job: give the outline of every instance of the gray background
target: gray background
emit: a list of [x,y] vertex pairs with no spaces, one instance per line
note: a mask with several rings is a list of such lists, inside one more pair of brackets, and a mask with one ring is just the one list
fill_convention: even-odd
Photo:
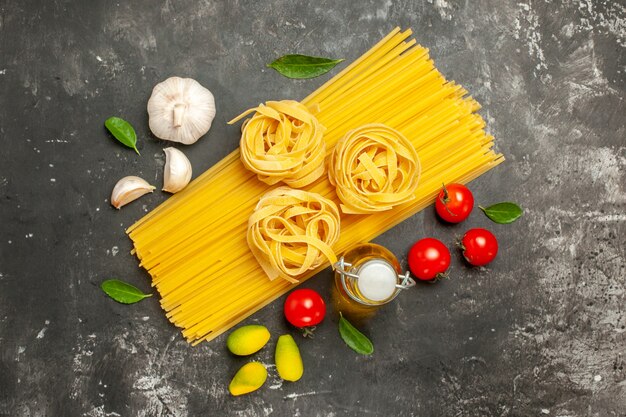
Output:
[[[625,219],[625,75],[626,17],[624,2],[614,1],[322,1],[43,1],[1,0],[0,5],[0,416],[328,416],[332,415],[475,416],[626,416]],[[405,293],[363,328],[377,348],[373,357],[357,356],[337,336],[336,317],[331,312],[313,340],[298,339],[307,371],[298,383],[281,383],[273,367],[266,385],[256,393],[235,399],[227,394],[228,380],[245,361],[228,355],[223,337],[192,349],[165,318],[155,297],[131,306],[119,305],[102,294],[97,285],[106,278],[118,277],[149,291],[149,279],[128,253],[131,246],[123,230],[168,196],[158,191],[117,212],[107,202],[113,185],[123,175],[137,174],[160,186],[166,144],[150,135],[145,107],[153,85],[171,75],[194,77],[214,93],[219,111],[209,135],[184,150],[198,175],[237,147],[239,128],[224,123],[242,110],[269,99],[302,98],[331,75],[303,82],[285,79],[263,65],[284,54],[297,53],[355,59],[396,25],[413,28],[418,42],[428,47],[438,67],[447,77],[464,85],[484,106],[481,112],[507,162],[470,184],[480,204],[514,200],[525,206],[525,217],[510,226],[493,225],[478,211],[458,227],[439,224],[430,208],[376,239],[403,259],[412,242],[428,234],[451,244],[471,226],[488,226],[500,239],[500,255],[487,269],[470,269],[455,251],[449,279]],[[112,114],[131,120],[138,133],[141,158],[112,140],[102,124]],[[280,300],[246,321],[267,324],[274,339],[256,358],[271,365],[276,335],[290,330],[282,318]],[[327,271],[306,284],[329,297],[331,273]]]

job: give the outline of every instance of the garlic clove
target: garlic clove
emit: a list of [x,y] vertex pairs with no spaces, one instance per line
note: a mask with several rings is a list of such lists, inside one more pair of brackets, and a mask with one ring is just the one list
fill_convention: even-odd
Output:
[[119,209],[123,206],[133,201],[147,193],[151,193],[156,187],[151,185],[141,178],[136,176],[128,176],[119,180],[114,187],[111,196],[111,203],[115,208]]
[[171,147],[169,147],[164,149],[166,160],[164,171],[164,182],[162,190],[171,193],[175,193],[185,188],[191,179],[192,173],[191,163],[181,150]]
[[156,85],[148,102],[147,108],[149,116],[149,126],[154,135],[161,139],[188,144],[194,143],[209,130],[216,113],[214,97],[212,93],[195,80],[189,78],[171,77]]

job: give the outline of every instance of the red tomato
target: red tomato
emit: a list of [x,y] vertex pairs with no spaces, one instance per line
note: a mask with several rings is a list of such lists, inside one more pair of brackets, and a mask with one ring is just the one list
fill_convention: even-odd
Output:
[[447,247],[439,240],[432,238],[425,238],[416,242],[410,250],[408,256],[408,261],[409,267],[414,276],[421,280],[432,280],[439,277],[444,276],[450,264],[450,253]]
[[494,260],[498,251],[498,243],[496,237],[488,230],[480,228],[467,230],[461,241],[461,247],[463,251],[463,255],[469,264],[476,266],[482,266],[487,264]]
[[453,183],[453,184],[444,185],[437,198],[435,205],[436,210],[440,218],[451,223],[458,223],[466,219],[472,211],[474,204],[474,199],[470,190],[465,185]]
[[311,289],[297,289],[290,293],[287,298],[284,305],[284,313],[287,320],[296,327],[301,328],[311,326],[315,326],[321,322],[325,317],[326,309],[325,302],[319,293]]

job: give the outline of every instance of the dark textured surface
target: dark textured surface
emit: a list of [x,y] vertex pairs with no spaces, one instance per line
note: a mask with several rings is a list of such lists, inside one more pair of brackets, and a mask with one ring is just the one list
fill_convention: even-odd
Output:
[[[131,1],[0,1],[0,251],[0,416],[187,416],[212,415],[257,416],[404,415],[427,416],[626,416],[626,247],[625,8],[621,1],[362,1]],[[145,107],[153,85],[171,75],[192,76],[215,93],[219,113],[209,134],[186,151],[197,175],[237,147],[238,129],[224,123],[242,110],[270,98],[302,98],[329,76],[307,81],[287,80],[263,66],[286,52],[354,59],[395,26],[411,27],[446,76],[464,85],[483,105],[482,113],[508,162],[470,184],[479,203],[516,200],[527,209],[523,218],[511,226],[493,225],[477,211],[461,226],[443,226],[428,209],[376,240],[403,258],[413,241],[428,234],[451,244],[469,226],[487,226],[498,235],[501,247],[498,259],[486,269],[469,269],[454,255],[450,279],[409,292],[381,311],[364,329],[377,347],[374,357],[359,357],[345,347],[336,332],[336,317],[329,317],[312,340],[299,340],[307,371],[298,383],[281,383],[273,367],[263,390],[235,400],[226,393],[229,379],[246,360],[230,357],[222,337],[192,349],[165,318],[155,298],[130,306],[119,305],[104,296],[97,285],[113,275],[148,290],[148,278],[128,253],[131,244],[122,230],[167,197],[158,191],[117,212],[107,202],[114,183],[123,175],[137,174],[160,186],[166,144],[150,135]],[[116,143],[104,132],[103,121],[114,113],[132,122],[138,131],[141,158]],[[247,320],[266,324],[275,336],[256,358],[271,365],[276,334],[287,331],[278,301]],[[329,271],[306,284],[329,296]]]

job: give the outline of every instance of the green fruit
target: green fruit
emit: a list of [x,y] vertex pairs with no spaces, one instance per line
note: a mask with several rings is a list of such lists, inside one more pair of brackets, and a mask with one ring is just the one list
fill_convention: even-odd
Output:
[[291,335],[287,334],[279,337],[276,347],[275,356],[276,369],[281,378],[288,381],[298,381],[302,376],[304,371],[302,359],[297,344]]
[[251,362],[244,365],[235,375],[229,385],[229,391],[234,397],[252,392],[260,388],[265,382],[267,378],[267,370],[260,362]]
[[230,334],[227,339],[227,347],[233,354],[241,356],[250,355],[260,350],[270,340],[270,333],[266,327],[261,325],[246,325],[237,329]]

